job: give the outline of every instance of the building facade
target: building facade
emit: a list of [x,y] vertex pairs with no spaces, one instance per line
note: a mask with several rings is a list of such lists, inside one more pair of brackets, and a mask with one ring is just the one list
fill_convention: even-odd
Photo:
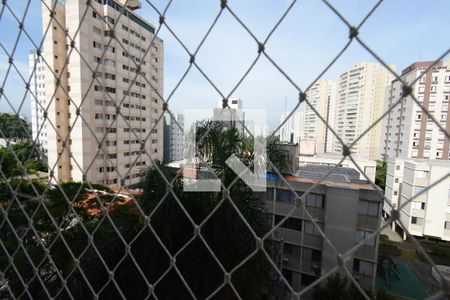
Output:
[[[315,141],[315,153],[324,153],[330,151],[327,146],[329,146],[333,138],[325,123],[316,115],[319,114],[330,126],[334,126],[334,107],[336,92],[336,81],[321,79],[314,84],[307,92],[307,98],[310,105],[305,103],[304,110],[304,118],[303,131],[301,135],[303,139]],[[317,113],[310,107],[312,106],[317,112]]]
[[181,114],[173,114],[174,119],[170,118],[170,161],[176,161],[183,160],[184,142],[184,134],[183,130],[184,126],[184,116]]
[[302,111],[298,111],[294,113],[294,119],[293,134],[294,138],[293,143],[300,143],[301,138],[302,140],[302,135],[304,128],[304,112]]
[[[400,103],[392,109],[385,119],[383,140],[384,152],[389,157],[439,159],[448,160],[450,155],[449,146],[449,140],[444,133],[410,96],[402,99]],[[423,76],[413,87],[412,93],[415,97],[433,116],[447,132],[450,132],[450,109],[449,105],[450,89],[450,60],[446,63],[440,62]],[[404,82],[411,83],[424,73],[433,62],[415,62],[403,70],[401,77]],[[402,97],[402,83],[395,79],[390,86],[385,111]]]
[[292,121],[290,117],[289,116],[290,112],[283,112],[281,115],[280,120],[280,124],[282,124],[282,125],[276,134],[280,137],[280,141],[285,142],[293,142],[291,141],[292,127]]
[[139,1],[133,1],[126,7],[122,4],[125,0],[91,0],[89,8],[85,2],[76,0],[56,1],[46,0],[46,6],[55,7],[54,19],[50,18],[47,8],[43,4],[43,28],[50,28],[44,39],[44,58],[51,67],[45,70],[45,85],[46,101],[50,104],[48,110],[48,120],[57,128],[47,132],[49,166],[55,165],[54,176],[55,180],[83,180],[110,185],[130,185],[138,182],[143,169],[151,163],[152,159],[163,159],[163,122],[158,122],[162,113],[163,73],[163,41],[154,37],[155,28],[134,12],[140,5]]
[[[353,179],[347,182],[327,180],[321,183],[310,193],[306,197],[305,205],[321,229],[340,253],[344,253],[351,249],[357,243],[378,229],[382,208],[382,199],[369,183]],[[300,205],[289,218],[274,232],[272,239],[276,245],[279,267],[284,275],[296,292],[309,285],[337,264],[337,255],[324,240],[318,229],[310,220]],[[360,247],[346,263],[349,269],[364,288],[373,290],[375,281],[378,250],[378,237],[367,241],[361,248]],[[274,178],[268,181],[268,191],[264,194],[265,210],[272,216],[272,226],[280,223],[283,218],[295,207],[295,197],[282,180]],[[286,176],[285,178],[298,195],[301,195],[313,185],[319,179],[300,177]],[[284,288],[283,295],[278,295],[285,297],[288,289]]]
[[48,104],[46,100],[45,73],[45,69],[46,65],[43,61],[41,56],[38,56],[36,52],[29,53],[29,72],[31,77],[30,82],[30,92],[31,114],[31,120],[32,136],[33,140],[40,149],[41,153],[40,154],[43,159],[46,159],[47,155],[47,121],[44,115]]
[[[383,114],[384,103],[388,87],[393,78],[392,74],[380,64],[368,62],[361,62],[354,65],[347,71],[341,74],[338,81],[337,86],[335,113],[335,122],[334,127],[337,134],[342,139],[345,144],[350,145]],[[380,143],[381,139],[382,125],[380,121],[365,134],[356,143],[350,150],[361,157],[372,159],[379,159],[382,153]],[[336,138],[333,143],[334,152],[342,153],[343,146]],[[392,70],[395,67],[390,66]]]
[[[404,227],[397,221],[392,224],[394,230],[406,239],[405,229],[414,236],[450,241],[450,178],[448,175],[450,172],[450,164],[446,161],[439,160],[417,159],[390,158],[388,162],[388,167],[385,192],[384,214],[386,218],[390,216],[392,207],[400,211],[400,220]],[[425,192],[415,197],[414,196],[421,192],[435,182],[446,176],[447,176],[445,179]],[[407,201],[413,197],[413,201]]]

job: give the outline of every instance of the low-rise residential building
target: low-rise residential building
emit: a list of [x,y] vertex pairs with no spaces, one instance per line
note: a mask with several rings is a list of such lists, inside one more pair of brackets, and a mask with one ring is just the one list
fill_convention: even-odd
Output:
[[[343,176],[333,176],[321,182],[306,196],[305,204],[307,209],[334,247],[341,253],[345,253],[362,240],[378,229],[382,210],[382,198],[369,182],[357,179],[359,175],[353,170],[339,167],[337,172],[342,172]],[[268,190],[263,195],[266,204],[265,209],[272,217],[272,227],[277,224],[294,208],[293,214],[274,232],[272,238],[279,247],[281,253],[280,266],[285,277],[290,283],[294,290],[298,291],[307,286],[331,269],[337,265],[337,255],[324,239],[317,228],[310,220],[301,206],[296,207],[295,203],[296,199],[294,194],[283,181],[275,176],[271,176],[268,180]],[[367,289],[373,289],[375,280],[378,250],[378,239],[374,238],[368,241],[354,253],[351,259],[347,260],[346,264],[363,287]],[[300,171],[301,176],[286,176],[285,178],[298,195],[301,195],[313,185],[332,167],[316,166],[307,172]],[[290,291],[285,288],[283,298]]]
[[[399,210],[401,223],[406,227],[404,229],[397,220],[393,224],[393,229],[405,239],[406,237],[405,229],[414,236],[450,241],[450,175],[450,165],[449,161],[420,159],[412,159],[390,158],[388,164],[385,193],[386,199],[384,205],[384,217],[388,218],[391,214],[392,207]],[[417,196],[414,196],[427,189],[431,184],[446,176],[446,178],[426,191]]]

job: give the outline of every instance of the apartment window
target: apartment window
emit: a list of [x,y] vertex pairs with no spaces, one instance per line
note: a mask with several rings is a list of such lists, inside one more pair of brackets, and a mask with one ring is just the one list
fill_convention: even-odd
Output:
[[301,247],[293,244],[285,243],[283,245],[283,255],[293,257],[299,259],[300,257]]
[[99,42],[93,41],[93,47],[99,49],[103,48],[102,47],[102,46]]
[[306,195],[306,205],[307,207],[311,207],[324,208],[324,196],[322,195],[311,193],[310,193]]
[[417,224],[417,219],[419,218],[415,217],[412,217],[411,220],[411,224]]
[[102,30],[95,26],[93,26],[93,32],[96,34],[101,35],[102,34]]
[[96,63],[101,63],[101,58],[99,57],[94,56],[94,59]]
[[127,45],[129,44],[128,40],[124,39],[122,39],[122,42]]
[[303,247],[303,261],[306,261],[320,263],[321,261],[321,251],[319,250]]
[[122,25],[122,29],[126,31],[128,31],[128,27],[124,25]]
[[105,73],[105,79],[115,80],[115,78],[116,78],[114,74],[109,73]]
[[393,195],[394,193],[394,196],[396,196],[398,195],[398,191],[394,191]]
[[[301,231],[302,229],[302,221],[301,219],[293,218],[288,218],[287,220],[283,222],[280,226],[283,228],[291,229],[292,230]],[[283,220],[283,216],[275,215],[275,223],[277,224]]]
[[445,221],[444,224],[444,229],[450,230],[450,221]]
[[107,22],[111,24],[114,25],[115,21],[114,19],[109,16],[105,16],[106,23]]
[[105,31],[104,32],[104,36],[107,37],[114,37],[114,33],[113,30],[107,30]]
[[97,91],[101,91],[101,87],[97,85],[94,85],[94,90]]
[[92,13],[92,16],[95,20],[97,18],[97,14],[94,10]]
[[105,48],[108,52],[115,53],[115,48],[111,46],[106,46],[105,44]]
[[110,59],[104,59],[105,66],[106,65],[113,66],[114,68],[115,64],[115,61]]
[[[304,232],[308,234],[316,235],[320,235],[319,229],[313,223],[309,221],[305,221],[304,224]],[[321,223],[317,223],[317,224],[323,232],[323,224]]]
[[[362,230],[357,230],[356,233],[355,239],[355,243],[358,243],[369,237],[369,236],[373,233],[368,231]],[[365,245],[369,246],[374,247],[376,242],[376,238],[374,237],[372,237],[364,243]]]
[[103,100],[100,100],[96,99],[95,102],[96,105],[103,105]]
[[95,119],[103,119],[103,114],[100,114],[96,113],[95,115]]
[[353,272],[359,274],[368,276],[372,276],[373,274],[373,263],[357,259],[354,259],[353,264]]
[[425,209],[425,202],[414,202],[413,200],[412,204],[412,208],[414,209],[423,210]]
[[395,178],[394,182],[395,180],[395,183],[399,183],[399,178]]
[[293,203],[295,202],[295,198],[292,192],[289,190],[278,189],[276,192],[277,196],[276,199],[277,197],[276,201],[280,202],[289,203]]
[[105,90],[109,93],[111,93],[115,94],[116,93],[116,89],[111,87],[105,87]]
[[358,203],[358,213],[362,215],[374,216],[378,216],[378,214],[379,204],[375,202],[360,200]]

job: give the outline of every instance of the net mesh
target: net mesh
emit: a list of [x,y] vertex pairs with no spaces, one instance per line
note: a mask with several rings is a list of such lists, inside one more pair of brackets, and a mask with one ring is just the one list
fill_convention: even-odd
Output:
[[[20,27],[14,41],[4,35],[0,38],[2,61],[6,62],[4,76],[1,80],[0,99],[18,118],[29,97],[37,98],[30,86],[31,81],[38,71],[36,62],[30,75],[15,57],[22,39],[31,44],[53,79],[57,88],[52,95],[47,95],[47,104],[36,101],[37,109],[43,112],[47,132],[52,131],[61,144],[56,162],[48,167],[51,184],[40,184],[24,162],[36,155],[42,158],[48,156],[40,146],[38,136],[44,129],[44,124],[39,124],[37,136],[33,136],[26,124],[21,123],[17,131],[23,130],[33,149],[27,160],[13,148],[6,147],[7,156],[18,164],[20,174],[12,179],[4,167],[0,170],[3,193],[1,212],[1,295],[7,298],[22,299],[47,297],[64,299],[109,297],[128,298],[136,288],[145,290],[143,298],[165,299],[157,293],[176,280],[187,298],[245,298],[241,291],[243,284],[251,284],[252,278],[245,279],[245,266],[256,260],[263,260],[269,267],[264,272],[274,277],[274,291],[281,286],[280,298],[299,298],[305,296],[336,272],[344,273],[362,297],[369,300],[373,297],[354,275],[348,264],[356,252],[376,237],[394,221],[407,229],[398,216],[401,209],[446,179],[450,174],[443,176],[393,210],[392,215],[373,232],[361,238],[346,253],[340,253],[327,235],[311,208],[306,206],[305,199],[326,180],[337,167],[332,168],[300,195],[290,181],[285,179],[276,165],[269,160],[268,164],[295,198],[294,203],[273,226],[264,232],[257,232],[230,191],[236,186],[237,179],[226,185],[222,182],[222,197],[200,222],[179,192],[177,183],[183,172],[169,177],[148,146],[154,129],[160,129],[164,113],[182,130],[169,105],[174,95],[190,73],[196,70],[221,97],[225,106],[262,57],[267,59],[298,93],[298,102],[283,122],[271,135],[277,135],[282,127],[303,104],[311,109],[342,146],[343,152],[341,163],[347,156],[374,189],[380,199],[390,202],[354,159],[350,150],[359,141],[403,101],[414,101],[428,118],[436,126],[449,138],[449,133],[435,117],[412,92],[412,88],[450,52],[450,47],[418,77],[407,83],[362,39],[361,29],[383,3],[379,0],[359,23],[353,24],[329,1],[323,1],[330,14],[334,14],[348,29],[348,40],[344,46],[314,80],[302,89],[266,49],[268,43],[294,7],[303,5],[298,1],[291,1],[267,35],[260,39],[226,0],[217,1],[217,13],[198,45],[190,48],[177,33],[166,14],[174,1],[169,1],[161,8],[147,0],[141,3],[159,17],[159,22],[146,49],[142,49],[142,56],[149,55],[163,27],[182,48],[189,64],[171,91],[165,96],[149,74],[142,75],[143,61],[131,60],[135,72],[123,97],[114,97],[105,91],[105,98],[115,104],[114,117],[100,137],[82,111],[89,91],[99,88],[106,91],[105,83],[96,75],[100,70],[100,63],[93,67],[87,52],[80,49],[76,42],[82,25],[94,12],[110,30],[100,61],[107,59],[108,46],[115,44],[116,51],[128,53],[128,46],[114,34],[120,18],[126,18],[126,10],[121,10],[113,25],[104,15],[97,1],[82,1],[79,26],[68,31],[56,17],[58,5],[56,1],[42,1],[43,13],[51,17],[41,39],[35,40],[26,21],[30,14],[31,0],[22,0],[23,10],[15,10],[11,1],[2,0],[0,14],[1,27]],[[355,42],[363,47],[402,84],[402,96],[392,102],[378,119],[348,145],[310,102],[306,94]],[[136,82],[146,85],[157,98],[162,100],[161,108],[151,130],[144,135],[134,131],[130,132],[141,146],[138,154],[125,172],[113,169],[117,177],[117,188],[107,193],[87,180],[80,185],[61,182],[55,174],[59,161],[70,155],[70,136],[78,121],[91,135],[98,146],[97,155],[104,155],[108,166],[114,167],[118,161],[110,157],[107,147],[108,133],[113,131],[119,119],[132,129],[133,125],[121,108]],[[255,58],[230,91],[221,90],[198,61],[200,50],[224,14],[229,14],[243,28],[254,45]],[[276,231],[292,217],[300,207],[310,228],[336,256],[336,265],[325,272],[321,272],[307,285],[299,289],[293,287],[279,254],[287,251],[288,245],[273,241]],[[152,207],[144,207],[139,197],[131,192],[124,198],[125,183],[142,157],[149,160],[154,169],[154,176],[161,177],[163,185],[160,191],[151,191],[161,199]],[[245,251],[227,261],[224,254],[211,239],[221,240],[221,236],[211,236],[211,223],[220,224],[216,219],[217,212],[225,207],[239,220],[231,230],[239,229],[245,239]],[[74,101],[66,85],[62,84],[65,72],[73,53],[88,66],[90,75],[88,89],[81,101]],[[59,73],[43,53],[44,41],[55,26],[65,32],[67,56]],[[47,116],[58,94],[66,96],[76,113],[70,120],[68,132],[63,133]],[[170,233],[156,228],[167,203],[176,206],[178,222],[171,226],[186,226],[186,236],[177,241],[169,240]],[[196,268],[186,271],[185,264],[187,257],[199,266],[208,261],[222,277],[203,278]],[[133,217],[138,219],[136,228],[127,228],[116,215],[130,213],[119,209],[124,202],[133,207]],[[441,278],[445,278],[427,252],[414,236],[405,230],[408,237],[425,260]],[[20,101],[14,95],[14,88],[7,83],[13,75],[27,88]],[[156,261],[135,245],[151,247],[156,260],[164,261],[154,273],[149,275],[149,265]],[[93,168],[94,160],[87,164],[72,157],[73,168],[85,173]],[[437,292],[429,298],[443,297],[449,293],[448,282],[443,279]],[[132,274],[141,281],[124,285],[124,274]],[[6,140],[8,147],[15,140],[10,134],[0,131],[0,137]],[[202,280],[212,282],[210,290],[200,288]],[[90,268],[94,270],[103,281],[93,277]],[[210,134],[210,127],[200,139]],[[74,237],[82,238],[79,243],[74,242]],[[192,249],[202,249],[201,253],[194,253]],[[3,163],[7,158],[6,153],[1,159]],[[220,179],[210,167],[212,175]],[[76,226],[77,233],[70,232]]]

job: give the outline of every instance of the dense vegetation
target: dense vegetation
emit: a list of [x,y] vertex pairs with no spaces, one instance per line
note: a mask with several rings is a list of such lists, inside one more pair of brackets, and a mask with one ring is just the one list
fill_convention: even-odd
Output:
[[11,114],[7,113],[0,113],[0,133],[1,131],[0,138],[12,138],[27,139],[31,137],[31,129],[28,123],[23,119],[16,115]]
[[0,166],[3,173],[1,176],[2,179],[16,177],[23,175],[36,173],[38,171],[47,171],[47,167],[46,163],[42,160],[42,154],[36,150],[36,146],[29,142],[20,142],[15,144],[11,144],[6,147],[0,146]]
[[381,160],[377,160],[376,173],[375,180],[375,184],[376,184],[384,190],[385,189],[385,185],[387,173],[387,158],[384,154]]
[[[204,298],[215,291],[215,299],[236,299],[235,290],[245,299],[261,299],[270,294],[273,283],[272,269],[266,258],[257,247],[256,240],[250,228],[260,237],[270,228],[268,216],[263,212],[263,201],[241,181],[237,180],[229,187],[228,192],[183,192],[182,180],[171,170],[158,164],[147,171],[141,183],[143,194],[134,201],[100,193],[93,197],[89,185],[71,182],[49,189],[36,181],[36,188],[24,180],[16,179],[9,182],[18,193],[11,191],[8,184],[3,183],[1,198],[2,212],[0,222],[0,267],[14,295],[27,298],[90,299],[97,293],[101,299],[116,299],[124,296],[129,299],[143,299],[153,290],[159,299],[189,299],[191,291],[198,298]],[[197,134],[204,134],[210,125],[212,130],[199,144],[201,158],[214,161],[214,171],[228,187],[236,176],[224,162],[232,152],[250,166],[253,150],[248,140],[233,129],[229,129],[209,123],[202,123]],[[276,140],[271,142],[272,159],[281,167],[285,164],[286,154],[278,149]],[[171,192],[160,172],[171,182]],[[231,277],[224,276],[224,272],[233,272]],[[251,227],[242,221],[239,211]],[[8,296],[8,291],[4,290],[0,296]],[[9,262],[9,256],[13,260],[15,268]],[[27,283],[28,289],[24,288],[22,281]],[[8,219],[4,213],[8,209]]]

